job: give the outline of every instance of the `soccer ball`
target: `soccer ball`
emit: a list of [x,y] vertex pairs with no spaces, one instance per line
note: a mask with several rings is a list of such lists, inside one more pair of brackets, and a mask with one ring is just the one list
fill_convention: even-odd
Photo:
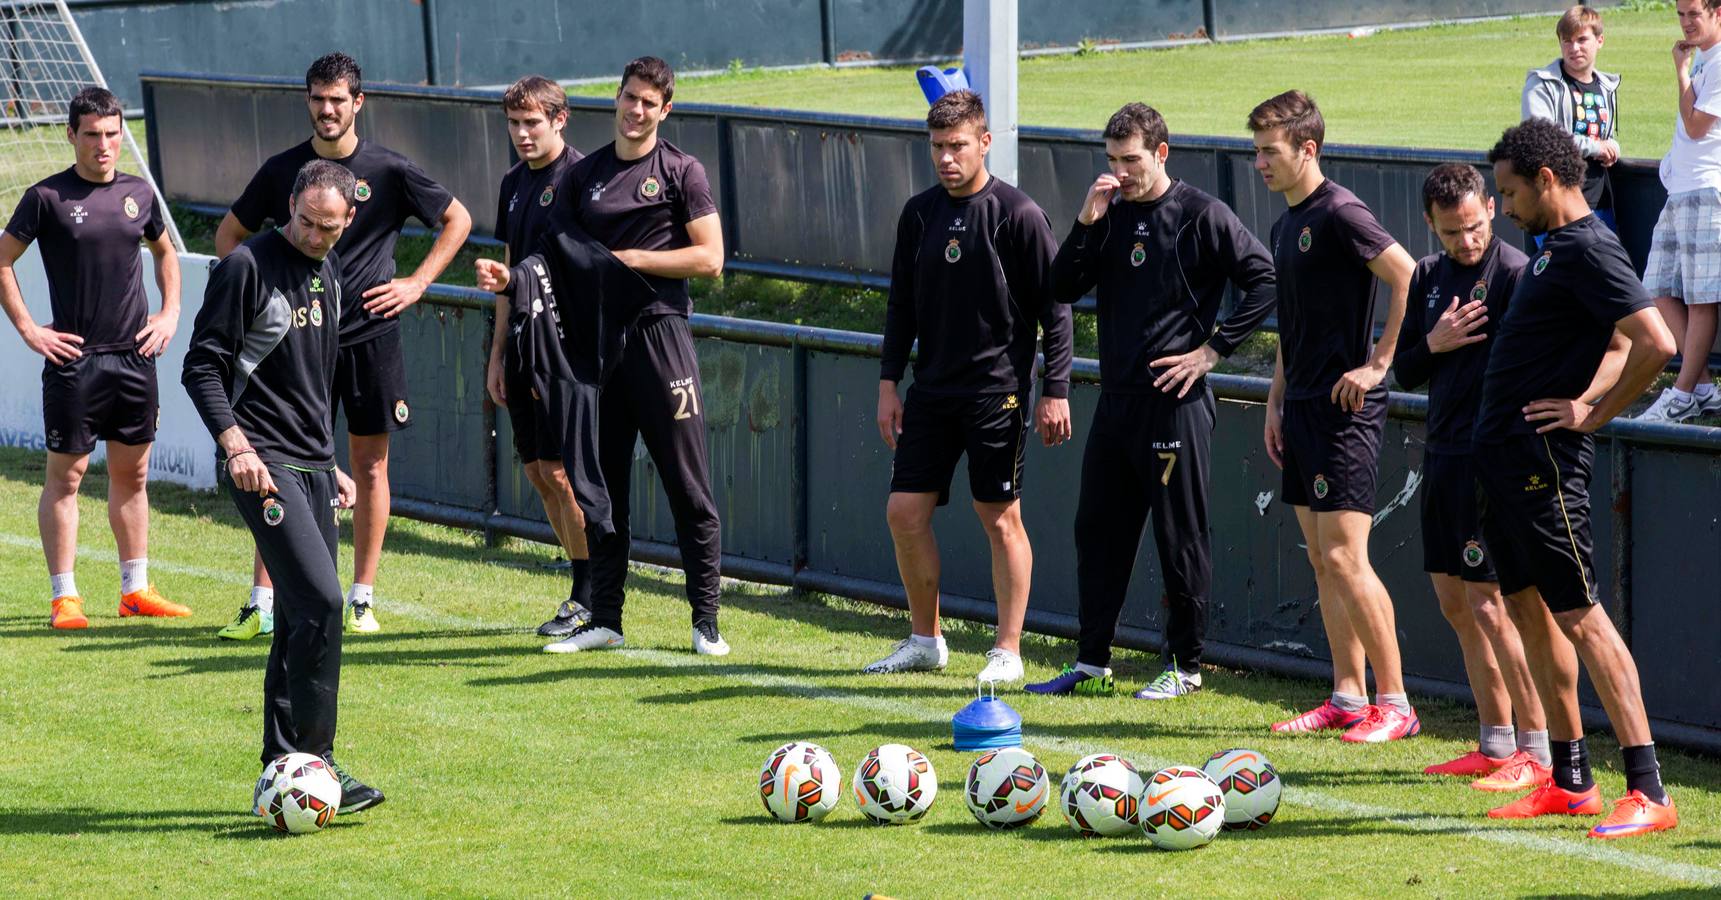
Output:
[[821,820],[834,808],[840,797],[841,776],[837,765],[825,749],[815,744],[804,742],[792,742],[781,746],[770,753],[760,773],[759,789],[766,811],[782,822],[804,822]]
[[1138,801],[1142,788],[1142,781],[1136,768],[1126,760],[1113,754],[1095,754],[1083,758],[1070,768],[1063,779],[1060,791],[1061,806],[1066,820],[1073,829],[1085,836],[1116,836],[1128,833],[1138,826]]
[[875,824],[902,824],[918,821],[928,812],[937,792],[936,774],[930,761],[918,751],[902,744],[886,744],[870,750],[857,767],[853,779],[853,791],[860,812]]
[[1141,828],[1153,845],[1163,850],[1186,850],[1198,848],[1210,843],[1220,830],[1225,816],[1224,794],[1216,783],[1200,770],[1184,766],[1172,766],[1155,773],[1146,783],[1141,800]]
[[326,762],[320,757],[305,753],[291,753],[279,757],[265,767],[254,788],[254,812],[263,817],[278,831],[297,834],[321,830],[334,818],[340,806],[342,794],[340,781]]
[[1003,830],[1026,825],[1038,819],[1044,811],[1049,790],[1049,780],[1044,769],[1031,754],[1021,748],[1007,748],[984,753],[969,767],[964,794],[968,807],[978,821],[990,828]]
[[1280,802],[1283,782],[1265,756],[1253,750],[1231,749],[1217,752],[1203,765],[1203,771],[1218,784],[1224,793],[1225,803],[1224,829],[1229,830],[1252,830],[1261,828],[1273,819]]

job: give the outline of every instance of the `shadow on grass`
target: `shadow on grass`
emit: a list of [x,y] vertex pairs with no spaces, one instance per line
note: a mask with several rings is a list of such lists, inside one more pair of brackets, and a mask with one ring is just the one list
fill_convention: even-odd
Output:
[[68,835],[92,833],[210,832],[210,823],[229,823],[235,828],[247,821],[260,830],[271,831],[248,813],[229,810],[167,810],[123,811],[80,808],[33,809],[10,807],[0,809],[0,835]]

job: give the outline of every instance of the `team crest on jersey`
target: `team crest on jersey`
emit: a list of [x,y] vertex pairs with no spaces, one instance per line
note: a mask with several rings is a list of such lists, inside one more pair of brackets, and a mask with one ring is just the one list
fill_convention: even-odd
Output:
[[1136,242],[1130,254],[1130,262],[1133,267],[1139,267],[1145,262],[1147,255],[1143,242]]
[[405,400],[401,399],[396,401],[393,414],[398,423],[404,424],[408,421],[409,415],[409,409]]
[[554,199],[554,185],[547,185],[544,190],[539,196],[538,203],[541,207],[547,207],[551,205]]
[[124,200],[123,209],[128,218],[134,219],[139,215],[140,209],[135,199],[129,196]]
[[1329,483],[1323,474],[1317,474],[1314,479],[1312,485],[1315,496],[1320,499],[1326,498],[1330,490]]
[[1002,410],[1013,410],[1019,408],[1019,400],[1017,395],[1012,393],[1006,396],[1002,406]]
[[1465,545],[1462,556],[1465,565],[1471,568],[1477,568],[1483,563],[1485,556],[1483,549],[1478,541],[1470,540]]
[[1310,226],[1304,226],[1298,237],[1298,247],[1300,252],[1308,252],[1312,246],[1312,231]]
[[655,176],[647,176],[641,184],[640,188],[640,192],[642,196],[648,199],[654,198],[661,192],[661,185]]
[[1533,274],[1538,276],[1543,273],[1549,264],[1551,257],[1551,251],[1545,251],[1537,260],[1533,267]]
[[357,179],[354,190],[354,197],[356,201],[361,202],[368,201],[372,195],[372,190],[366,179]]
[[271,497],[264,500],[262,504],[262,518],[266,524],[273,527],[281,524],[285,516],[285,507],[276,499]]
[[313,300],[310,306],[309,313],[310,323],[316,327],[320,327],[323,323],[323,313],[321,308],[320,301]]
[[946,261],[950,263],[954,263],[960,260],[962,253],[959,241],[958,239],[951,239],[948,243],[944,251],[943,255]]
[[1470,301],[1482,302],[1486,300],[1488,293],[1488,286],[1486,280],[1479,280],[1473,287],[1470,293]]

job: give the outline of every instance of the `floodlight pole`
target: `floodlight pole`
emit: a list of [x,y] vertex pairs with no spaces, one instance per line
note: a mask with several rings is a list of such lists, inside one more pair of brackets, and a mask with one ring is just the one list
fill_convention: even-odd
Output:
[[992,136],[987,165],[990,173],[1013,185],[1019,182],[1017,81],[1018,77],[1018,0],[964,0],[964,61],[970,85],[985,100]]

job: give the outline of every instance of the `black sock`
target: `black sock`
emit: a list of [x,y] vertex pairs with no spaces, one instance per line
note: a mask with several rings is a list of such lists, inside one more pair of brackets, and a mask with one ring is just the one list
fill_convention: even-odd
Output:
[[1552,778],[1554,785],[1570,792],[1577,793],[1586,792],[1595,786],[1590,768],[1587,741],[1581,738],[1571,741],[1554,740],[1550,742],[1553,758]]
[[589,575],[590,563],[589,559],[570,559],[572,579],[569,600],[590,610],[591,583]]
[[1626,773],[1627,791],[1636,790],[1641,792],[1653,802],[1663,805],[1668,804],[1668,796],[1661,781],[1653,743],[1646,745],[1622,748]]

